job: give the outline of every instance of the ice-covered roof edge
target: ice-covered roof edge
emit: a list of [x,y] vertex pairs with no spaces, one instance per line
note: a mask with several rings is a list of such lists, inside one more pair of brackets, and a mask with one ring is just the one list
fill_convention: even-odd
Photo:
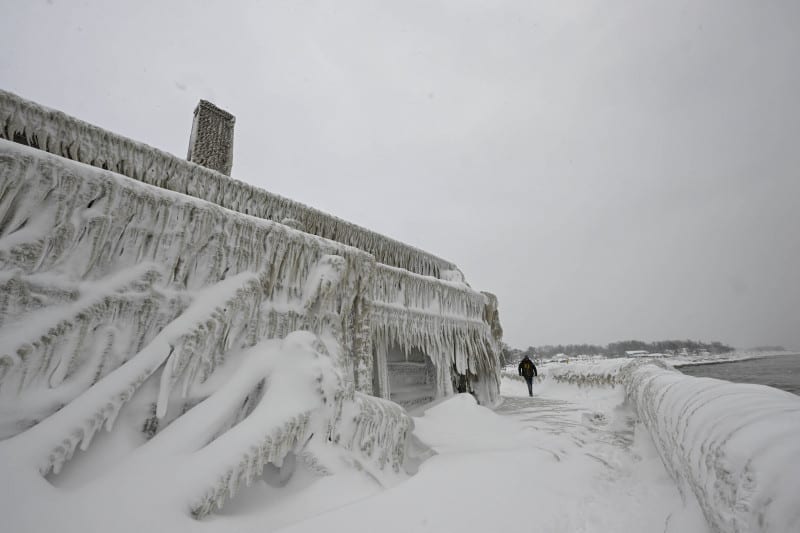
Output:
[[456,265],[430,253],[297,202],[229,177],[150,146],[111,132],[56,110],[45,107],[6,91],[0,90],[0,137],[37,148],[60,156],[119,173],[142,182],[202,199],[235,211],[279,222],[287,218],[298,220],[307,232],[355,247],[373,254],[379,262],[421,274],[440,278],[445,271],[459,271]]

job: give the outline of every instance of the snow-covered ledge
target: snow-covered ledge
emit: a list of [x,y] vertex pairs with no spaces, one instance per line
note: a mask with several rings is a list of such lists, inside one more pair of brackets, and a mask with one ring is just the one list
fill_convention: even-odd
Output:
[[294,220],[307,232],[355,247],[373,254],[377,261],[421,274],[438,277],[443,273],[449,277],[457,268],[454,264],[424,251],[305,205],[258,188],[155,148],[103,129],[63,113],[24,99],[12,93],[0,90],[0,138],[21,143],[73,160],[115,172],[157,187],[189,195],[241,213],[279,222],[289,219]]

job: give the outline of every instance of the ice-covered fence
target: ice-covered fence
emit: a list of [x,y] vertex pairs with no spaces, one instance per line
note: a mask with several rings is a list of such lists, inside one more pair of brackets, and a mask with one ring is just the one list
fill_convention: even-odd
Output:
[[458,270],[454,264],[429,253],[297,202],[249,185],[157,149],[102,129],[58,111],[44,107],[0,89],[0,138],[29,145],[62,157],[112,171],[160,188],[189,195],[241,213],[279,222],[289,218],[302,225],[304,231],[362,249],[374,255],[377,261],[421,274],[439,277],[444,273]]
[[493,404],[499,392],[499,371],[498,348],[489,325],[482,320],[470,320],[466,318],[445,316],[395,305],[372,302],[371,326],[374,349],[384,360],[390,346],[395,345],[408,352],[417,347],[430,357],[436,369],[436,396],[453,394],[453,372],[464,375],[468,373],[474,378],[475,389],[481,403]]
[[573,384],[579,386],[596,386],[617,385],[621,370],[631,359],[615,359],[605,360],[601,359],[592,361],[582,361],[570,363],[550,363],[539,367],[540,373],[558,382]]
[[759,385],[737,384],[715,379],[688,377],[663,365],[648,362],[627,364],[619,373],[628,398],[642,422],[646,425],[665,465],[683,489],[694,493],[712,530],[719,533],[783,533],[800,530],[800,397],[777,389]]

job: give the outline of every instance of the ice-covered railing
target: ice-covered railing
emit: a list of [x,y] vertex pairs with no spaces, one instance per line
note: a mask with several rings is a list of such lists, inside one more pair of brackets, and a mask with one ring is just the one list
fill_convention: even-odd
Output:
[[631,359],[611,359],[607,360],[583,361],[572,363],[552,363],[538,366],[540,374],[556,381],[581,386],[613,386],[618,384],[621,370]]
[[620,379],[638,416],[647,427],[666,466],[683,490],[694,493],[713,532],[720,533],[781,533],[800,530],[800,397],[767,386],[732,383],[716,379],[691,377],[653,362],[628,364],[621,370]]
[[279,222],[286,220],[301,226],[304,231],[362,249],[374,255],[377,261],[421,274],[438,277],[458,269],[455,265],[434,255],[302,204],[252,186],[154,148],[110,132],[55,110],[44,107],[0,89],[0,138],[26,144],[63,157],[112,171],[160,188],[189,195],[241,213]]

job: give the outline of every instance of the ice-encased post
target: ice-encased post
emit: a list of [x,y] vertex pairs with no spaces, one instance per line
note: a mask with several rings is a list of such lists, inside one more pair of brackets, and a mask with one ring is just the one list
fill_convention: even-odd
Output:
[[226,175],[230,175],[233,161],[233,138],[235,119],[233,115],[209,102],[201,99],[195,109],[187,158],[188,160]]

